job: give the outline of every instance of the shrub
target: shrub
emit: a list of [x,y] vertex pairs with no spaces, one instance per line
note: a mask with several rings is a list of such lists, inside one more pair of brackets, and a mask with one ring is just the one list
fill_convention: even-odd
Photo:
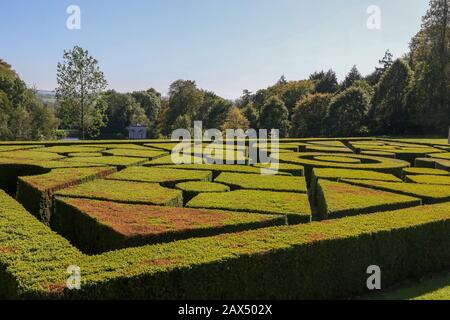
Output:
[[0,145],[0,152],[8,152],[12,151],[23,150],[39,148],[43,147],[43,145],[21,145],[13,146],[15,145],[10,146],[6,145]]
[[318,156],[313,158],[318,161],[332,162],[343,163],[348,163],[353,164],[351,163],[356,163],[360,164],[361,162],[361,160],[359,159],[347,157],[339,156]]
[[299,223],[305,223],[310,221],[311,215],[311,211],[307,195],[299,193],[278,192],[247,190],[239,190],[224,193],[200,194],[188,202],[187,206],[193,208],[198,208],[219,209],[235,211],[255,212],[265,214],[275,214],[286,215],[290,224]]
[[307,193],[307,188],[305,178],[303,177],[269,176],[252,174],[245,174],[225,172],[219,175],[214,181],[228,185],[229,185],[234,189],[247,189],[260,190],[277,191],[296,192]]
[[[213,171],[213,177],[217,177],[220,173],[225,172],[245,173],[250,174],[261,174],[261,168],[253,166],[245,165],[229,165],[223,164],[225,165],[211,164],[187,164],[185,165],[179,165],[159,166],[157,167],[164,168],[180,169],[191,170],[204,170]],[[279,172],[276,174],[285,176],[291,174],[283,172]]]
[[[277,167],[277,171],[281,172],[282,173],[288,173],[295,176],[303,176],[304,174],[304,167],[299,165],[292,164],[286,163],[278,163]],[[259,168],[263,168],[271,170],[273,170],[271,165],[269,164],[256,164],[255,167]]]
[[421,205],[421,200],[410,196],[400,195],[384,191],[356,186],[345,183],[337,182],[326,180],[319,180],[317,190],[317,201],[319,217],[322,219],[333,219],[351,215],[367,214],[376,212],[392,210]]
[[165,188],[155,183],[130,182],[126,181],[108,180],[97,180],[95,181],[86,183],[56,192],[55,195],[80,198],[86,198],[100,200],[107,200],[135,204],[169,205],[170,206],[182,206],[182,191]]
[[450,200],[450,186],[449,186],[413,183],[402,183],[382,181],[359,180],[349,179],[344,179],[341,181],[348,183],[361,186],[373,188],[381,190],[394,192],[400,194],[416,197],[422,199],[423,203],[429,204],[441,202],[448,201]]
[[143,182],[162,183],[171,186],[175,185],[177,183],[187,181],[212,181],[212,172],[203,170],[199,171],[191,170],[174,169],[150,167],[130,167],[114,174],[108,177],[108,179]]
[[48,224],[50,223],[53,201],[52,196],[54,192],[72,186],[103,177],[116,171],[116,168],[106,167],[95,167],[91,168],[73,168],[55,169],[45,174],[33,176],[18,177],[17,199],[28,211],[38,217],[44,222]]
[[96,253],[123,248],[175,241],[189,238],[210,236],[222,233],[242,231],[252,229],[287,224],[283,216],[254,214],[249,213],[243,214],[224,211],[215,211],[200,209],[174,208],[144,205],[133,205],[85,199],[56,198],[55,209],[61,229],[57,231],[68,239],[84,252],[91,253]]

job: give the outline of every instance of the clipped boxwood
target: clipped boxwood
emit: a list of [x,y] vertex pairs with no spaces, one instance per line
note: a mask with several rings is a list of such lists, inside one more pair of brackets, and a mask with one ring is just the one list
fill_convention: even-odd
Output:
[[[205,238],[191,239],[163,244],[118,250],[92,256],[84,255],[66,240],[41,223],[15,201],[0,191],[0,298],[10,298],[153,299],[325,299],[349,297],[367,292],[367,266],[377,264],[383,271],[383,287],[387,287],[404,280],[450,268],[450,248],[448,244],[450,232],[450,205],[447,203],[345,218],[332,221],[291,226],[266,228]],[[66,286],[68,265],[78,265],[82,271],[81,290],[68,290]]]
[[43,152],[32,150],[15,150],[17,151],[4,152],[0,152],[0,158],[20,159],[41,160],[39,161],[52,160],[57,160],[62,159],[65,157],[63,156],[49,152]]
[[177,183],[187,181],[212,181],[212,172],[210,171],[198,170],[200,171],[191,170],[173,169],[150,167],[130,167],[119,172],[113,174],[108,177],[108,179],[143,182],[160,183],[166,186],[173,187]]
[[345,163],[353,164],[357,163],[360,164],[361,162],[361,160],[359,159],[347,157],[338,156],[334,156],[330,155],[331,156],[320,156],[314,157],[315,160],[320,161],[330,162]]
[[105,165],[110,166],[116,166],[120,169],[127,168],[125,167],[139,165],[145,163],[147,160],[143,158],[126,157],[114,156],[94,157],[73,157],[62,160],[66,162],[71,162],[88,163]]
[[243,214],[226,211],[216,211],[200,209],[178,208],[143,205],[134,205],[77,198],[57,198],[55,204],[55,212],[60,222],[60,227],[57,231],[86,253],[96,253],[123,248],[174,241],[196,237],[204,237],[229,232],[237,232],[252,229],[286,224],[285,217],[277,215]]
[[69,152],[68,157],[102,157],[103,155],[102,153],[90,152],[81,152],[77,153],[70,153]]
[[399,209],[414,206],[418,206],[422,204],[420,199],[412,197],[379,190],[362,187],[344,183],[325,180],[319,180],[317,191],[317,203],[319,219],[334,219],[352,215],[366,214],[371,213]]
[[58,146],[46,147],[38,149],[35,149],[35,151],[43,152],[47,152],[60,154],[67,155],[70,153],[82,153],[99,152],[106,149],[106,147],[100,146],[96,147],[92,146],[85,146],[73,145],[71,146]]
[[7,152],[19,150],[23,150],[41,148],[45,146],[41,145],[0,145],[0,152]]
[[401,182],[402,180],[391,174],[373,171],[365,170],[338,169],[331,168],[314,168],[311,174],[310,189],[310,193],[315,204],[316,198],[317,183],[318,179],[325,179],[335,181],[339,181],[343,179],[354,179],[375,180],[386,181]]
[[[304,174],[304,167],[300,165],[291,164],[287,163],[277,163],[279,164],[275,166],[275,170],[280,171],[284,173],[288,173],[293,175],[296,176],[303,176]],[[256,164],[255,167],[260,168],[266,168],[264,169],[274,170],[273,165],[269,164],[263,164],[259,163],[261,164]]]
[[403,171],[403,177],[405,177],[407,175],[450,175],[450,173],[447,171],[438,169],[430,168],[410,167],[412,168],[404,168]]
[[425,184],[446,185],[450,185],[450,176],[434,175],[409,175],[405,176],[405,182],[411,182]]
[[364,180],[347,179],[343,179],[342,181],[348,183],[361,186],[373,188],[386,191],[393,192],[410,196],[421,198],[423,203],[428,204],[450,201],[450,186],[442,185],[423,184],[415,183],[403,183],[382,181]]
[[139,149],[113,149],[101,152],[105,155],[110,156],[122,156],[126,157],[145,158],[149,160],[155,159],[168,154],[167,153],[167,152],[159,150],[153,150],[149,148],[147,149],[149,150]]
[[170,189],[163,187],[156,183],[148,183],[113,180],[101,180],[97,180],[61,190],[55,193],[55,195],[61,196],[81,198],[86,198],[100,200],[106,200],[126,203],[139,204],[165,205],[170,206],[182,206],[183,202],[182,197],[182,191]]
[[66,188],[99,178],[104,177],[116,171],[116,169],[111,167],[95,167],[91,168],[75,168],[55,169],[48,173],[40,175],[19,177],[16,198],[28,211],[38,217],[44,222],[49,224],[51,220],[51,216],[53,200],[52,196],[54,192]]
[[230,191],[230,187],[226,185],[214,182],[194,181],[184,182],[176,184],[175,188],[183,191],[183,195],[184,203],[185,204],[200,193],[226,192]]
[[237,190],[224,193],[216,193],[200,194],[187,203],[187,207],[196,208],[219,209],[235,211],[253,212],[265,214],[277,214],[287,216],[289,224],[304,223],[310,222],[311,218],[311,210],[307,195],[300,193],[279,192],[252,190]]
[[307,189],[306,182],[304,177],[284,176],[270,176],[251,174],[232,173],[226,172],[219,175],[214,181],[224,184],[229,185],[234,189],[244,189],[263,190],[274,191],[297,192],[306,193]]

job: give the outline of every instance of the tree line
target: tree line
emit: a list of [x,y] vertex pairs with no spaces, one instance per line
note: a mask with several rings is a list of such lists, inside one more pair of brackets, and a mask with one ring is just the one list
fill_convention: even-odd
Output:
[[235,101],[225,99],[212,92],[199,88],[193,80],[177,80],[170,85],[168,95],[164,96],[154,89],[124,93],[107,90],[107,82],[95,59],[89,55],[89,51],[77,46],[64,52],[63,61],[57,65],[57,104],[43,103],[32,89],[27,89],[24,83],[5,61],[0,60],[0,140],[33,140],[58,138],[61,132],[56,129],[79,130],[81,138],[101,138],[118,139],[127,137],[126,127],[130,125],[148,126],[149,138],[168,137],[174,129],[183,128],[192,129],[194,121],[203,121],[203,128],[237,129],[259,128],[280,130],[281,137],[299,137],[440,134],[447,133],[450,122],[450,0],[431,0],[429,9],[423,18],[420,30],[411,40],[409,50],[405,55],[395,60],[389,49],[371,74],[362,76],[355,65],[340,83],[334,70],[313,72],[306,80],[289,81],[283,76],[272,86],[254,92],[244,90],[242,96]]

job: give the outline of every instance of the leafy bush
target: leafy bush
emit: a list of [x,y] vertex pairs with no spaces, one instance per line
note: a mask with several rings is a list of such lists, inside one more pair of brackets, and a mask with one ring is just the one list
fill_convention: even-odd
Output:
[[163,151],[154,150],[148,149],[149,150],[139,149],[110,149],[112,150],[103,151],[102,153],[109,156],[124,156],[129,157],[146,158],[150,160],[157,158],[158,158],[167,154],[167,152]]
[[75,157],[64,159],[65,162],[73,162],[88,163],[105,165],[110,166],[117,166],[120,170],[129,166],[133,166],[142,164],[146,162],[146,159],[140,158],[127,157],[113,156],[98,157],[92,156],[94,157]]

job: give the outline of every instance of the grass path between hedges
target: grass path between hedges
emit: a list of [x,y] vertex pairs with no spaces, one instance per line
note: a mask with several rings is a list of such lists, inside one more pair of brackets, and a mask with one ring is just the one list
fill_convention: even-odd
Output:
[[380,294],[373,294],[362,297],[362,299],[375,300],[450,300],[450,269],[446,272],[423,278],[419,280],[411,280],[387,291],[387,292]]

